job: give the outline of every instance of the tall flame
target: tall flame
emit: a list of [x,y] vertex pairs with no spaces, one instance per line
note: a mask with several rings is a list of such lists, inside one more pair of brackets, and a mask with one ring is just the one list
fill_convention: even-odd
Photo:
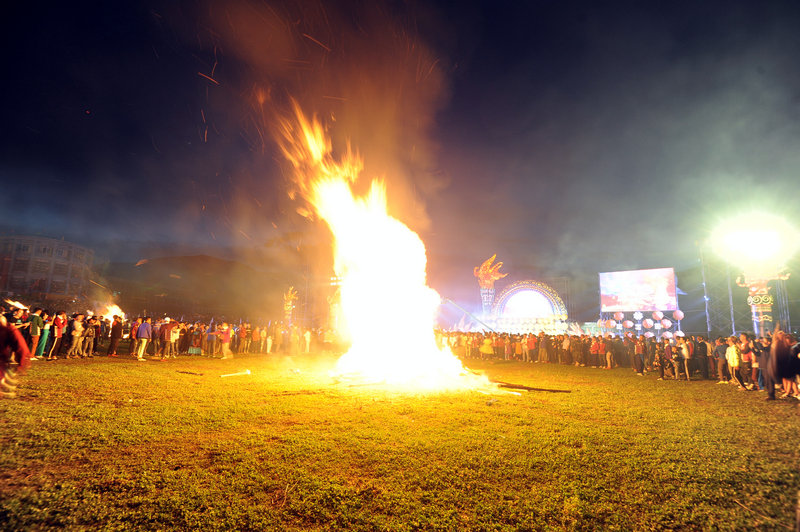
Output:
[[113,321],[113,316],[118,316],[124,321],[126,316],[119,306],[115,304],[107,304],[105,310],[105,311],[99,314],[110,321]]
[[315,119],[309,121],[295,103],[295,120],[282,120],[279,143],[286,157],[293,165],[299,191],[329,227],[334,239],[334,270],[341,279],[341,303],[351,342],[349,351],[339,359],[336,368],[338,374],[415,389],[444,389],[483,386],[489,381],[466,371],[449,349],[437,347],[433,327],[435,314],[440,302],[440,296],[426,285],[426,262],[425,247],[419,236],[387,213],[386,187],[382,181],[374,180],[364,197],[355,196],[352,187],[363,167],[361,159],[348,148],[339,162],[333,158],[331,144],[321,124]]

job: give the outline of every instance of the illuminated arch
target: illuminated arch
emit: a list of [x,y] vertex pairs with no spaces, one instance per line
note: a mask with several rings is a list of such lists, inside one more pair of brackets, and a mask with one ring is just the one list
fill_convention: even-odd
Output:
[[[555,290],[543,283],[531,280],[525,280],[516,282],[505,288],[496,299],[493,308],[493,315],[500,317],[507,316],[512,317],[549,318],[567,320],[567,310],[563,301]],[[525,307],[530,307],[529,316],[520,315]]]

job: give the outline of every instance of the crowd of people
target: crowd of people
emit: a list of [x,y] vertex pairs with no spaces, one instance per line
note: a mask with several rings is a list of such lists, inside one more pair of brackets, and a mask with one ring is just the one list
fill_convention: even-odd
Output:
[[765,391],[769,400],[775,399],[776,388],[780,390],[782,398],[791,397],[800,400],[797,378],[800,348],[795,338],[781,332],[781,339],[788,349],[784,371],[769,370],[773,340],[772,336],[757,338],[747,333],[711,340],[699,335],[653,338],[642,336],[616,336],[526,334],[444,332],[439,330],[438,337],[442,345],[448,344],[458,356],[470,359],[516,360],[531,363],[553,363],[609,370],[618,367],[630,367],[639,377],[648,372],[658,372],[658,379],[708,380],[715,379],[718,384],[730,384],[742,391]]
[[[774,399],[779,389],[782,397],[800,398],[796,374],[800,373],[800,344],[792,337],[784,333],[778,338],[767,337],[755,338],[747,333],[710,340],[700,335],[654,338],[645,336],[516,334],[488,332],[455,332],[437,331],[437,340],[463,359],[493,359],[531,363],[553,363],[610,370],[619,367],[630,367],[637,376],[656,371],[659,379],[716,380],[718,384],[730,384],[743,391],[767,391],[767,399]],[[60,359],[92,358],[96,356],[129,357],[138,361],[153,360],[165,361],[180,355],[196,355],[231,359],[235,354],[308,353],[313,351],[332,352],[339,348],[331,331],[305,329],[295,326],[288,327],[279,322],[256,325],[246,322],[189,321],[143,316],[125,322],[119,315],[108,319],[78,312],[69,316],[61,309],[52,314],[43,308],[12,308],[7,312],[0,306],[0,386],[3,397],[13,397],[18,380],[15,371],[25,370],[32,361],[54,361]],[[777,359],[774,353],[777,342],[781,347]]]
[[229,359],[236,354],[297,354],[311,352],[312,341],[317,349],[328,352],[334,348],[334,336],[328,331],[314,331],[280,323],[253,325],[248,322],[191,322],[163,317],[157,319],[147,316],[138,317],[127,322],[119,315],[107,318],[79,312],[69,315],[62,309],[53,313],[41,308],[28,309],[16,307],[9,310],[0,307],[0,370],[0,390],[2,397],[13,398],[18,382],[18,372],[26,370],[33,361],[55,361],[61,359],[89,359],[97,356],[128,357],[140,361],[152,360],[165,361],[183,354]]

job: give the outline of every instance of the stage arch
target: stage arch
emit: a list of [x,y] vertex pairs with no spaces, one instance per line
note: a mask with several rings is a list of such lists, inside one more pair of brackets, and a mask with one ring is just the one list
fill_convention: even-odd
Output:
[[556,291],[544,283],[531,280],[525,280],[516,282],[505,288],[496,299],[493,306],[493,315],[499,318],[514,319],[548,319],[562,321],[567,320],[567,310],[563,301]]

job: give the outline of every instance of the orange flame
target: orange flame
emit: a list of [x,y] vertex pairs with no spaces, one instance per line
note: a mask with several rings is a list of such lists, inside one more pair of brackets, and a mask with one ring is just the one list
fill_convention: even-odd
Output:
[[374,180],[364,197],[355,196],[351,187],[363,168],[362,160],[348,148],[339,162],[333,158],[330,140],[318,120],[308,120],[295,102],[295,120],[282,120],[279,142],[284,154],[294,167],[297,185],[301,194],[327,224],[334,238],[334,270],[340,278],[341,306],[351,342],[350,350],[338,360],[335,374],[407,388],[431,390],[486,386],[489,380],[467,372],[449,349],[437,347],[433,327],[435,314],[440,303],[440,296],[426,285],[426,258],[424,244],[417,234],[387,213],[386,187],[382,181]]
[[4,301],[13,307],[18,308],[24,310],[28,310],[28,307],[18,301],[7,299]]
[[110,304],[105,306],[105,312],[97,313],[109,321],[113,321],[113,316],[118,316],[124,321],[126,315],[117,304]]

